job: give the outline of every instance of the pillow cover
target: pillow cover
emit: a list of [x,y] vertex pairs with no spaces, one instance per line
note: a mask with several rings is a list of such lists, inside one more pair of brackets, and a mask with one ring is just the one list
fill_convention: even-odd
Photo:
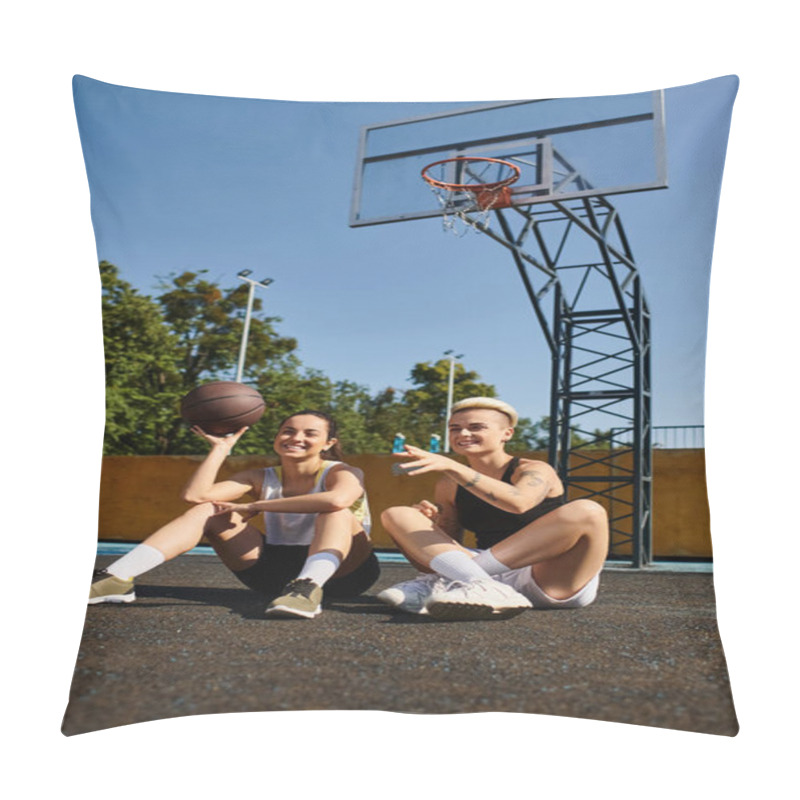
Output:
[[[278,421],[300,408],[325,408],[337,417],[346,460],[364,471],[381,571],[378,581],[356,598],[326,598],[325,614],[307,625],[264,619],[264,599],[241,584],[205,543],[136,577],[136,603],[90,604],[63,729],[67,736],[137,722],[196,714],[303,709],[370,709],[431,714],[495,711],[559,715],[726,735],[738,730],[716,618],[702,441],[703,375],[711,253],[728,130],[738,82],[731,76],[661,91],[616,96],[494,103],[310,103],[186,95],[116,86],[79,76],[74,79],[75,104],[89,182],[102,285],[107,407],[97,567],[105,567],[183,510],[180,491],[201,461],[204,445],[180,423],[178,400],[196,382],[237,379],[258,387],[267,403],[266,415],[237,445],[222,475],[277,464],[271,444]],[[381,590],[415,575],[380,522],[381,510],[432,496],[434,480],[392,475],[392,448],[396,438],[448,454],[444,401],[497,393],[521,412],[513,450],[557,465],[570,499],[589,498],[603,505],[611,521],[610,549],[596,602],[585,608],[527,612],[504,621],[445,622],[394,613],[375,598]]]

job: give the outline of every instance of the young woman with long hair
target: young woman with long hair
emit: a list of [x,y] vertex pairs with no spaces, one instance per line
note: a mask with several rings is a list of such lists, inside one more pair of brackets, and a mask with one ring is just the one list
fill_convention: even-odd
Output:
[[[88,603],[135,601],[134,580],[154,567],[194,548],[205,537],[228,568],[248,587],[272,599],[264,612],[269,616],[312,618],[321,614],[323,590],[328,597],[356,596],[367,590],[378,579],[379,567],[369,539],[371,522],[362,471],[341,461],[335,422],[328,414],[314,410],[300,410],[287,417],[280,423],[273,447],[280,459],[280,466],[246,470],[221,481],[216,477],[231,450],[247,429],[226,437],[211,436],[195,426],[192,430],[210,444],[210,451],[184,487],[181,497],[193,507],[146,538],[141,544],[94,575]],[[265,534],[249,521],[258,514],[263,514]],[[246,494],[253,499],[241,503]]]

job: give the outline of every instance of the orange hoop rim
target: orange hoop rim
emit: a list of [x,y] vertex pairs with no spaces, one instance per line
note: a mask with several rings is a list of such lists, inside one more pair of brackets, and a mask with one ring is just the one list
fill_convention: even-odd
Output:
[[[422,178],[432,186],[449,191],[467,191],[472,193],[503,188],[512,184],[520,177],[520,167],[506,160],[486,157],[469,157],[461,156],[437,161],[427,165],[421,171]],[[498,164],[506,166],[512,170],[512,174],[507,178],[496,182],[466,184],[462,183],[448,183],[434,178],[427,174],[429,170],[439,165],[454,162],[485,162]]]

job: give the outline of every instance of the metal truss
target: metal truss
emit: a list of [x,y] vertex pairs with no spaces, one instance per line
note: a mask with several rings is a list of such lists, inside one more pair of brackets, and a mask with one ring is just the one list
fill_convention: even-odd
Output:
[[610,559],[628,560],[637,568],[651,561],[652,457],[650,317],[639,274],[618,213],[605,196],[492,210],[500,230],[466,212],[461,219],[509,249],[551,352],[550,460],[565,483],[568,499],[589,498],[598,501],[608,510],[611,524]]

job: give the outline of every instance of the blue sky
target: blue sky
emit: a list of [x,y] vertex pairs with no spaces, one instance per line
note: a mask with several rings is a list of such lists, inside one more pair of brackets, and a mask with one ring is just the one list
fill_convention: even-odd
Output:
[[[146,293],[156,293],[159,277],[186,270],[208,270],[209,277],[227,286],[237,285],[236,272],[246,267],[275,281],[267,290],[258,289],[266,314],[281,316],[280,333],[298,338],[301,361],[337,379],[351,379],[376,391],[390,385],[404,390],[413,363],[438,359],[451,348],[525,416],[537,419],[549,412],[549,355],[510,255],[487,237],[471,233],[459,239],[444,232],[438,218],[351,229],[348,218],[360,126],[426,114],[456,105],[439,103],[359,103],[267,101],[138,90],[81,79],[77,83],[79,121],[92,193],[92,213],[100,258],[115,262],[124,277]],[[726,126],[719,124],[719,113],[736,88],[731,78],[671,89],[666,94],[669,189],[614,198],[637,260],[653,315],[654,423],[659,426],[703,423],[703,382],[709,273]]]

